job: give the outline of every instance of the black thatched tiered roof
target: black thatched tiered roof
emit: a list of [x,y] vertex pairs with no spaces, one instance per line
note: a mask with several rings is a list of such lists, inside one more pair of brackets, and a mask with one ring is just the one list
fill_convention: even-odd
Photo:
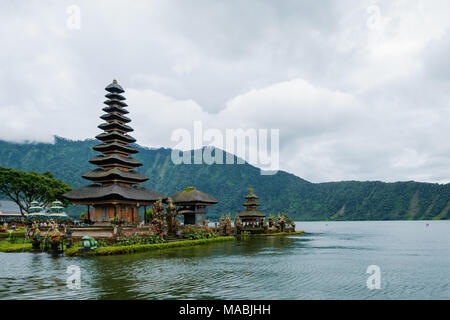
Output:
[[249,195],[248,193],[245,197],[247,201],[243,204],[246,208],[246,210],[238,214],[237,214],[240,218],[245,217],[263,217],[267,216],[263,213],[255,209],[260,205],[256,200],[259,197],[254,193],[252,188],[249,188]]
[[107,121],[112,120],[116,120],[123,123],[127,123],[131,122],[131,119],[125,116],[119,114],[113,113],[109,113],[102,115],[100,118]]
[[68,200],[75,201],[106,200],[111,199],[152,202],[165,197],[156,192],[142,188],[132,186],[148,180],[148,178],[142,174],[131,169],[133,169],[142,165],[139,161],[129,156],[139,152],[128,144],[133,143],[137,140],[126,133],[134,130],[124,123],[131,123],[131,119],[125,116],[129,112],[124,109],[128,105],[124,102],[123,89],[115,80],[105,88],[109,92],[105,95],[107,99],[104,103],[108,106],[102,109],[107,113],[100,117],[107,122],[97,126],[105,131],[95,137],[103,143],[93,147],[93,149],[104,154],[92,158],[89,162],[100,167],[83,175],[83,178],[103,185],[97,184],[87,187],[66,193],[65,196]]
[[120,142],[112,142],[110,143],[103,143],[93,147],[94,150],[101,152],[105,154],[117,153],[129,155],[138,153],[139,152],[135,149],[124,144]]
[[107,186],[103,186],[96,184],[95,184],[73,191],[69,192],[71,201],[88,203],[97,201],[118,200],[126,200],[146,202],[154,202],[161,198],[165,198],[164,196],[154,191],[141,187],[126,187],[116,184]]
[[115,167],[111,169],[107,170],[102,168],[96,169],[87,173],[83,175],[83,178],[96,182],[108,183],[113,180],[116,180],[121,182],[125,182],[131,184],[135,184],[147,181],[149,179],[141,173],[134,171],[125,171]]
[[119,166],[133,168],[138,167],[143,165],[136,159],[130,157],[126,157],[116,154],[112,154],[110,155],[100,155],[89,160],[89,162],[96,165],[100,167],[104,167]]
[[99,125],[98,128],[99,128],[105,131],[111,131],[116,130],[122,132],[130,132],[134,131],[132,128],[127,125],[121,123],[116,121],[109,121],[111,122],[106,122]]
[[114,106],[107,106],[109,107],[104,107],[102,110],[108,113],[113,112],[117,112],[123,114],[127,114],[130,112],[120,107]]
[[182,206],[187,205],[215,205],[218,201],[213,197],[192,187],[189,187],[184,190],[176,193],[170,197],[176,205]]
[[110,142],[120,141],[124,143],[132,143],[136,142],[136,139],[129,135],[120,133],[119,131],[112,131],[110,132],[105,132],[100,134],[96,136],[97,139],[105,143]]

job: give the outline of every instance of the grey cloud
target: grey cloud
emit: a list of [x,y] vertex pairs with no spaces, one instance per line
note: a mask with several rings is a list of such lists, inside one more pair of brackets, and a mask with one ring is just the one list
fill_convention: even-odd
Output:
[[[4,1],[0,4],[0,32],[3,48],[0,52],[0,122],[0,139],[50,141],[53,134],[75,139],[92,137],[97,133],[105,85],[115,77],[132,94],[130,109],[136,116],[136,138],[151,146],[168,144],[171,125],[190,127],[197,117],[221,126],[281,127],[282,168],[314,181],[349,179],[450,181],[450,149],[447,142],[450,136],[446,119],[450,116],[448,82],[450,74],[447,61],[450,48],[445,2],[413,1],[377,1],[386,23],[382,31],[370,31],[367,26],[367,7],[373,1],[271,1],[179,1],[81,1],[74,3],[81,8],[81,30],[69,30],[66,26],[67,8],[73,1],[26,2]],[[260,97],[253,100],[255,116],[247,115],[241,119],[242,112],[228,110],[235,99],[256,90],[265,98],[269,87],[299,79],[330,94],[328,98],[313,102],[292,93],[295,104],[280,97],[272,97],[277,104],[274,109]],[[355,101],[353,108],[337,103],[333,93],[346,94]],[[151,131],[145,126],[153,120],[156,126]],[[330,113],[330,105],[336,105],[337,111]],[[286,113],[280,117],[277,111]]]

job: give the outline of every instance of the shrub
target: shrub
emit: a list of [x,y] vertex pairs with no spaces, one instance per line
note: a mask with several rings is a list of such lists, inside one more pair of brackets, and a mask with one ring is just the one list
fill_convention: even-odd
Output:
[[183,236],[185,239],[194,240],[204,239],[215,238],[219,236],[219,234],[215,232],[212,228],[197,228],[193,226],[187,226],[184,228],[184,232]]
[[25,237],[25,232],[23,231],[14,231],[10,233],[9,231],[5,232],[0,233],[0,238],[21,238]]
[[101,256],[106,255],[112,255],[143,252],[147,251],[167,249],[181,247],[187,247],[194,246],[211,243],[225,241],[233,241],[234,237],[231,236],[227,237],[220,237],[208,239],[192,240],[187,240],[174,242],[164,243],[144,244],[140,244],[124,246],[115,246],[101,247],[96,249],[81,253],[79,252],[78,248],[74,247],[66,250],[65,254],[70,256],[81,255]]
[[0,243],[0,252],[18,252],[31,251],[32,249],[32,247],[30,243],[13,243],[5,241],[1,242]]
[[136,233],[133,234],[128,236],[126,236],[120,241],[113,245],[116,246],[125,246],[141,244],[151,244],[164,242],[163,235],[154,233],[146,235],[140,235]]

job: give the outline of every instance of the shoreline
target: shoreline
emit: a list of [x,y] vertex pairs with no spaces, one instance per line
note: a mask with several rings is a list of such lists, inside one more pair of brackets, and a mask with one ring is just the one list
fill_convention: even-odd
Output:
[[[64,256],[72,257],[77,256],[98,256],[117,255],[130,254],[150,251],[177,248],[183,248],[209,244],[223,242],[231,242],[236,240],[236,236],[222,236],[223,237],[193,240],[183,240],[171,242],[148,244],[142,244],[123,246],[111,246],[101,247],[88,251],[79,251],[80,247],[76,246],[66,249],[63,252]],[[34,252],[38,252],[34,250],[33,251],[31,243],[10,243],[6,241],[0,241],[0,252],[7,253]],[[306,233],[303,231],[297,231],[295,232],[282,232],[278,233],[256,234],[251,236],[265,237],[278,236],[285,236],[302,235]]]
[[297,235],[301,235],[305,234],[305,231],[300,230],[300,231],[291,232],[287,232],[271,233],[267,233],[251,235],[254,236],[266,237],[275,236],[288,236]]
[[149,244],[132,245],[124,246],[115,246],[99,247],[99,248],[87,251],[79,251],[80,247],[73,247],[65,250],[64,253],[65,256],[97,256],[116,255],[136,253],[158,250],[186,247],[190,247],[194,246],[220,242],[228,242],[235,241],[235,236],[228,236],[226,237],[221,237],[205,239],[191,240],[184,240],[172,242]]
[[10,243],[7,241],[0,241],[0,252],[7,253],[12,253],[29,252],[33,252],[32,246],[31,243]]

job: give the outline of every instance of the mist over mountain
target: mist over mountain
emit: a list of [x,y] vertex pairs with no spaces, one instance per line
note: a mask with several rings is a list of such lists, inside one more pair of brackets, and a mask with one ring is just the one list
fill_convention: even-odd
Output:
[[[244,209],[243,204],[248,187],[253,187],[260,198],[261,211],[274,214],[286,212],[297,220],[392,220],[449,219],[450,201],[450,184],[437,184],[414,182],[406,182],[386,183],[378,181],[369,181],[365,182],[353,181],[322,183],[312,183],[287,172],[281,171],[274,175],[260,175],[260,169],[248,164],[191,164],[174,165],[171,159],[171,148],[151,149],[137,145],[133,146],[140,151],[134,157],[144,164],[136,170],[148,176],[149,180],[141,185],[165,195],[170,195],[190,185],[215,197],[220,203],[208,209],[208,217],[212,220],[217,219],[221,214],[238,212]],[[77,188],[87,185],[91,183],[80,176],[96,167],[87,161],[97,154],[91,147],[99,143],[95,140],[76,141],[55,137],[55,143],[16,143],[0,141],[0,166],[27,171],[33,170],[39,172],[51,171],[59,179]],[[72,208],[69,212],[75,215],[86,208]]]

